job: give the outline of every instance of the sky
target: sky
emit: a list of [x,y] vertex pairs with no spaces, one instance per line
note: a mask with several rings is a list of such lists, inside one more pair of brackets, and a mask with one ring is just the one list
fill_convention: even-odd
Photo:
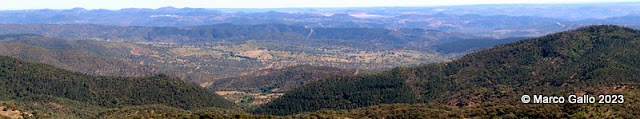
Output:
[[464,5],[487,4],[561,4],[584,3],[628,2],[640,2],[640,0],[0,0],[3,4],[0,4],[0,10],[7,10],[34,9],[67,9],[79,7],[87,9],[110,9],[115,10],[125,8],[157,8],[171,6],[178,8],[188,7],[193,8],[284,8],[321,7],[405,7],[428,6],[443,6]]

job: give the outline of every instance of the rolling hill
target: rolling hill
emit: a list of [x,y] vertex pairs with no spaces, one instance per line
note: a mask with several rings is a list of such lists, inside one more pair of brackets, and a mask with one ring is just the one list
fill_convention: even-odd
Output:
[[202,88],[165,75],[138,77],[139,78],[117,77],[94,76],[55,68],[49,65],[26,62],[18,59],[2,56],[0,59],[0,74],[0,100],[14,100],[32,96],[45,95],[68,99],[79,102],[110,108],[135,105],[159,104],[186,109],[192,109],[208,107],[232,108],[233,104],[219,96]]
[[[353,47],[363,49],[371,49],[380,50],[404,48],[402,49],[423,50],[429,50],[428,46],[465,39],[472,39],[485,40],[480,38],[485,38],[467,34],[452,32],[445,32],[434,30],[412,29],[397,29],[393,30],[377,28],[313,28],[302,26],[279,24],[262,24],[254,25],[222,24],[195,26],[173,27],[151,27],[117,26],[87,25],[73,24],[66,25],[61,24],[0,24],[0,34],[37,34],[50,37],[81,40],[94,39],[114,41],[137,42],[158,42],[179,43],[208,42],[225,41],[234,42],[252,40],[264,40],[281,43],[290,43],[306,45],[339,45]],[[375,45],[375,48],[368,46]]]
[[[382,73],[364,76],[328,79],[300,87],[271,102],[256,110],[256,113],[262,113],[282,115],[326,109],[351,109],[381,104],[402,103],[425,103],[435,105],[447,105],[464,110],[459,116],[449,115],[443,116],[462,117],[497,117],[504,116],[527,117],[624,117],[631,118],[635,116],[640,108],[637,102],[638,97],[632,97],[638,90],[637,85],[640,81],[640,60],[636,57],[640,56],[640,31],[623,27],[607,25],[585,27],[521,41],[469,54],[451,62],[425,65],[417,67],[396,68]],[[580,94],[596,95],[601,94],[624,94],[631,95],[625,104],[613,104],[609,105],[587,104],[578,105],[566,104],[526,105],[520,102],[520,97],[524,94],[534,94],[557,95]],[[449,107],[436,108],[428,106],[420,106],[429,110],[451,111]],[[373,110],[369,108],[360,111],[384,113],[388,111],[394,112],[403,110]],[[333,114],[317,112],[321,114]]]

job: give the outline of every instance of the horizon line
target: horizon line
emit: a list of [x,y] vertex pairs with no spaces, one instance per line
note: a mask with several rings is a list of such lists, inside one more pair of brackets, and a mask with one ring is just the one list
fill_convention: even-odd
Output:
[[82,7],[62,8],[46,8],[24,9],[0,9],[0,11],[11,11],[32,10],[69,10],[73,9],[96,10],[108,10],[115,11],[129,9],[146,9],[157,10],[165,8],[186,9],[334,9],[357,8],[417,8],[422,7],[426,8],[441,7],[449,7],[472,6],[495,5],[503,5],[507,6],[516,5],[601,5],[605,4],[606,5],[617,4],[628,5],[622,3],[629,3],[640,4],[640,1],[614,1],[612,2],[594,2],[572,3],[515,3],[493,4],[469,4],[447,5],[426,5],[404,6],[360,6],[344,7],[340,6],[334,7],[209,7],[211,8],[203,7],[180,7],[168,6],[152,8],[146,7],[132,7],[112,9],[106,8],[86,8]]

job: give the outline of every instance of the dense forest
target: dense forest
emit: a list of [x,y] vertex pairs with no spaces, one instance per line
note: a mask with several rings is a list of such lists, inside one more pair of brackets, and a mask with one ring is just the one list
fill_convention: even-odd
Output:
[[[559,104],[545,105],[538,111],[557,108],[571,108],[553,111],[548,114],[541,113],[528,115],[528,111],[514,111],[509,109],[526,110],[533,108],[509,108],[509,105],[523,106],[528,107],[534,105],[520,105],[519,99],[522,94],[542,94],[557,95],[581,93],[593,95],[607,93],[616,93],[633,94],[638,89],[630,88],[615,92],[607,89],[618,89],[622,87],[636,87],[640,78],[640,58],[640,31],[617,26],[602,25],[600,26],[591,26],[530,39],[469,54],[457,60],[446,63],[432,64],[416,67],[402,67],[373,75],[353,77],[339,77],[310,84],[294,90],[256,110],[257,113],[262,113],[282,115],[313,111],[324,109],[350,109],[382,104],[401,103],[424,103],[443,104],[458,107],[488,107],[481,110],[490,110],[488,104],[493,104],[498,109],[513,113],[518,116],[545,117],[561,117],[581,113],[595,113],[595,116],[618,117],[634,117],[639,109],[637,103],[633,102],[617,105],[606,105],[604,110],[590,112],[576,111],[574,109],[601,107],[596,105],[563,105]],[[614,114],[602,114],[608,111]]]
[[412,93],[412,89],[402,80],[395,77],[387,76],[370,76],[366,77],[339,77],[323,80],[306,85],[294,90],[287,92],[284,96],[273,101],[256,110],[256,113],[261,113],[281,115],[293,114],[304,111],[312,111],[325,108],[332,109],[349,109],[380,104],[405,103],[413,103],[417,102],[415,93]]
[[162,104],[185,109],[191,109],[207,107],[215,107],[228,108],[233,107],[233,104],[219,96],[211,92],[199,87],[165,75],[149,76],[136,78],[118,77],[108,77],[88,75],[55,68],[49,65],[31,63],[8,57],[2,56],[0,59],[0,96],[0,100],[14,100],[32,96],[47,95],[64,98],[99,106],[108,107],[120,107],[130,105]]

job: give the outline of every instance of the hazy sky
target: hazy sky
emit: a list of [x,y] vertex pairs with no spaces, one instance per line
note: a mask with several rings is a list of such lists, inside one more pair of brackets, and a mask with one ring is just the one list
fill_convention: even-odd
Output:
[[0,0],[2,4],[0,4],[0,9],[6,10],[27,9],[41,9],[45,8],[54,9],[67,9],[76,7],[80,7],[88,9],[110,9],[133,8],[156,8],[168,6],[172,6],[180,8],[184,7],[199,8],[276,8],[299,7],[367,7],[386,6],[390,7],[397,6],[431,6],[454,5],[490,4],[535,4],[580,3],[621,2],[629,2],[636,1],[640,2],[640,0]]

